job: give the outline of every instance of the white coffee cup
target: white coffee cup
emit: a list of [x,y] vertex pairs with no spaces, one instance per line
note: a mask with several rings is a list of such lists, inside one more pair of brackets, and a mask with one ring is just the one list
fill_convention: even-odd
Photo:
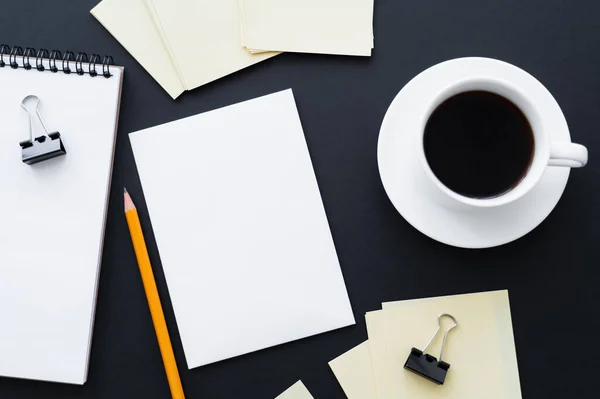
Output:
[[461,93],[471,91],[486,91],[502,96],[520,108],[530,123],[534,139],[534,153],[527,173],[518,184],[510,190],[500,195],[487,198],[473,198],[462,195],[451,190],[438,179],[431,169],[427,161],[423,145],[418,153],[425,173],[437,189],[453,202],[464,205],[483,208],[501,206],[513,202],[522,197],[534,188],[539,182],[547,167],[568,167],[575,168],[585,166],[588,160],[588,150],[582,145],[564,141],[552,141],[551,136],[552,128],[551,121],[543,117],[535,102],[528,92],[528,88],[518,86],[508,80],[501,80],[495,77],[486,77],[482,74],[471,79],[466,79],[456,82],[451,82],[435,96],[431,98],[429,107],[422,116],[420,125],[421,143],[423,138],[427,121],[437,107],[449,98]]

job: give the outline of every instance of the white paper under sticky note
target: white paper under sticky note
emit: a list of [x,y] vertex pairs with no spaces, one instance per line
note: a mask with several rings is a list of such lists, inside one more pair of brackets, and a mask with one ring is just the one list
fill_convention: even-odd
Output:
[[242,12],[244,11],[242,44],[253,52],[265,50],[364,56],[370,56],[373,45],[373,16],[374,0],[241,0],[244,5]]
[[180,72],[186,90],[190,90],[265,60],[279,53],[274,52],[252,55],[241,46],[240,41],[241,34],[240,21],[238,13],[238,0],[145,0],[154,11],[155,21],[158,29],[162,29],[162,36],[173,57],[176,69]]
[[188,366],[192,368],[353,324],[354,319],[293,95],[291,89],[130,134],[130,138],[162,262]]
[[314,399],[308,390],[302,382],[303,381],[299,381],[293,385],[288,389],[284,392],[274,399]]
[[348,399],[377,399],[377,393],[375,385],[371,360],[369,343],[366,341],[328,363]]
[[[371,323],[369,333],[372,361],[379,399],[413,397],[438,399],[441,395],[449,399],[478,399],[482,397],[493,399],[521,399],[521,394],[508,297],[506,290],[493,292],[416,300],[395,304],[384,304],[384,310],[378,313],[379,323]],[[423,348],[437,328],[437,318],[440,313],[450,313],[458,320],[459,326],[449,334],[443,358],[451,367],[442,387],[402,368],[412,347]],[[438,358],[443,334],[439,334],[428,352]],[[384,346],[386,350],[376,350]]]
[[176,98],[185,91],[184,86],[151,16],[146,8],[145,0],[104,0],[91,10],[92,14],[148,72],[172,98]]

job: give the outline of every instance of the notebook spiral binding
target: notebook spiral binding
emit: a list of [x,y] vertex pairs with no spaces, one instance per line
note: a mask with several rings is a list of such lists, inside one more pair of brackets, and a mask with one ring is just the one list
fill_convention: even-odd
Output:
[[[24,48],[17,46],[11,47],[4,44],[0,44],[0,68],[8,66],[14,69],[22,68],[26,70],[30,70],[35,69],[40,72],[49,71],[53,73],[62,72],[66,74],[76,73],[78,75],[83,75],[87,74],[92,77],[101,76],[108,78],[112,76],[110,68],[113,64],[113,60],[112,56],[104,56],[103,58],[97,54],[91,54],[89,57],[87,53],[79,52],[76,57],[72,51],[66,51],[63,55],[60,51],[56,50],[49,51],[43,48],[37,51],[31,47]],[[102,69],[100,74],[99,69],[101,64]]]

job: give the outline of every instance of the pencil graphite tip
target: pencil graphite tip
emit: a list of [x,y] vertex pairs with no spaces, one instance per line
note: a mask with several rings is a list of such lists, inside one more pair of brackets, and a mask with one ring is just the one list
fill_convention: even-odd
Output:
[[127,194],[128,192],[126,188],[124,188],[124,194]]
[[135,209],[135,206],[131,198],[126,189],[125,188],[124,195],[124,204],[125,212]]

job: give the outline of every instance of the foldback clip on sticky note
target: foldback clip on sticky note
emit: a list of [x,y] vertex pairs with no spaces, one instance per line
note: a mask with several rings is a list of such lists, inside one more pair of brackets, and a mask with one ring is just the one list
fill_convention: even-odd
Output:
[[[38,107],[41,99],[34,95],[28,95],[22,100],[21,105],[28,113],[29,123],[30,139],[19,143],[22,151],[22,161],[29,165],[67,154],[59,132],[55,132],[49,133],[42,119]],[[36,137],[34,134],[33,119],[37,118],[38,123],[43,129],[45,134],[40,135]],[[29,108],[26,104],[30,103]]]
[[[443,361],[442,359],[447,338],[449,332],[458,325],[458,324],[455,318],[449,314],[444,313],[439,315],[438,320],[438,328],[433,336],[422,351],[413,347],[408,358],[405,363],[404,368],[417,374],[437,384],[442,385],[444,382],[448,371],[450,367],[449,363]],[[426,353],[427,350],[440,331],[441,327],[441,319],[444,317],[448,317],[455,323],[445,331],[440,352],[439,360],[433,356]]]

